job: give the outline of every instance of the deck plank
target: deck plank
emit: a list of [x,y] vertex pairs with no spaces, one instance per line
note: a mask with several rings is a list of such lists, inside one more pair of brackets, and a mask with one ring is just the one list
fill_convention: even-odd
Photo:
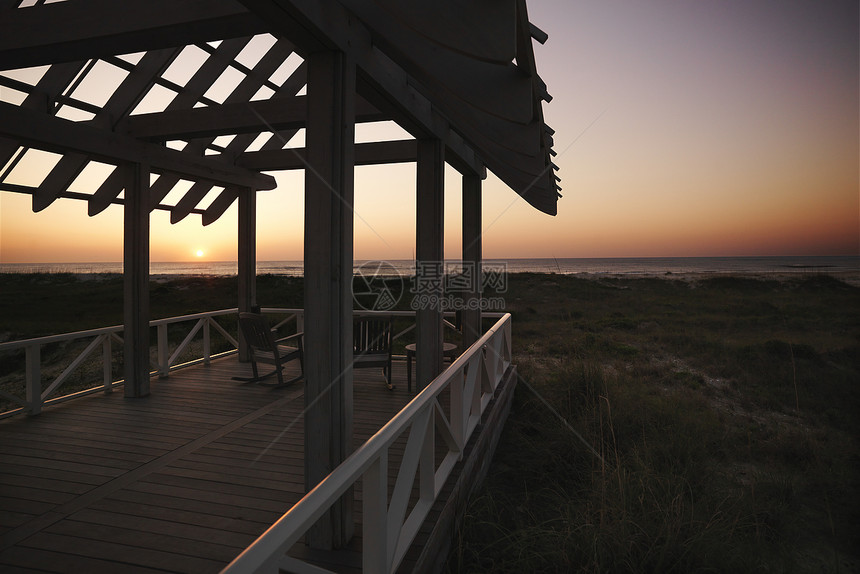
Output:
[[35,551],[31,548],[16,546],[0,551],[0,563],[3,567],[3,571],[16,569],[21,572],[46,572],[64,574],[78,574],[84,572],[92,574],[114,574],[119,571],[125,574],[163,574],[164,570],[131,565],[127,563],[120,563],[42,549]]
[[[224,530],[232,531],[247,524],[256,523],[262,525],[255,531],[258,533],[263,531],[280,517],[285,511],[281,508],[262,510],[229,504],[220,500],[214,501],[210,498],[199,500],[165,494],[154,497],[149,492],[126,489],[117,493],[110,498],[110,503],[117,501],[134,505],[135,513],[144,516],[155,516],[166,519],[179,520],[181,516],[196,516],[195,521],[205,520],[212,524],[220,524],[227,519],[233,526]],[[99,501],[92,506],[101,508],[103,503]],[[121,507],[123,512],[131,512],[127,507]]]
[[[302,497],[304,490],[303,400],[301,383],[278,389],[231,380],[235,376],[248,376],[250,369],[230,357],[172,372],[167,379],[152,378],[150,397],[128,400],[119,392],[92,395],[46,408],[40,417],[0,420],[0,571],[64,572],[145,572],[162,571],[217,572]],[[367,369],[355,372],[354,446],[360,445],[379,429],[413,397],[406,390],[405,364],[395,361],[393,377],[397,390],[386,390],[382,374]],[[348,571],[359,564],[360,528],[350,547],[329,558]],[[406,438],[401,436],[391,450],[391,489],[394,482],[393,465],[401,458]],[[361,484],[356,485],[357,515],[360,519]]]
[[[122,520],[136,521],[135,528],[142,530],[156,529],[160,533],[162,523],[167,521],[182,525],[194,526],[196,533],[205,535],[207,540],[213,541],[222,536],[229,536],[233,534],[254,535],[271,522],[272,513],[264,513],[258,516],[244,512],[244,518],[207,513],[195,512],[175,507],[181,505],[157,506],[148,503],[113,499],[106,499],[93,504],[87,509],[76,514],[75,518],[82,521],[99,522],[99,512],[103,512],[105,517],[113,524],[117,516]],[[163,504],[171,505],[171,501],[165,498],[159,501]],[[173,499],[185,506],[187,501],[180,499]],[[199,528],[203,522],[207,524],[206,528]],[[204,510],[213,511],[210,506]],[[232,513],[237,513],[233,508]]]
[[117,543],[134,547],[157,548],[167,552],[182,553],[187,550],[189,554],[201,558],[213,558],[223,561],[229,561],[254,539],[247,534],[226,532],[213,528],[203,528],[193,525],[117,514],[110,512],[92,510],[78,513],[73,520],[58,522],[47,530],[53,533],[76,536],[86,533],[86,538],[97,540],[110,540]]
[[[158,530],[145,530],[146,525],[127,520],[115,521],[112,514],[106,524],[84,520],[80,521],[70,520],[59,522],[46,530],[53,534],[80,537],[83,532],[86,540],[106,541],[133,548],[158,548],[164,552],[223,562],[229,561],[248,544],[249,536],[238,535],[231,538],[220,536],[207,540],[193,534],[197,529],[189,527],[183,528],[158,521]],[[191,536],[183,536],[186,530],[191,530]],[[209,533],[215,536],[219,532],[209,529]]]
[[121,544],[111,540],[95,540],[83,537],[55,534],[44,530],[28,538],[24,546],[38,552],[47,551],[117,563],[124,569],[126,565],[147,567],[178,572],[192,573],[217,571],[221,563],[217,561],[193,556],[187,552],[183,553],[168,552],[158,549]]
[[83,484],[37,477],[6,474],[0,474],[0,489],[10,486],[23,486],[40,489],[46,492],[61,492],[76,494],[81,494],[91,488],[87,485]]

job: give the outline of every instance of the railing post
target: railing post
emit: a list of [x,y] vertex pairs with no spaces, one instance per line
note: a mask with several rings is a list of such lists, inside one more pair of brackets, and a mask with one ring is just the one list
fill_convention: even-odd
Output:
[[104,393],[107,394],[111,393],[113,388],[112,383],[112,351],[111,334],[109,333],[103,335],[102,345],[103,365],[103,379]]
[[[464,438],[466,426],[464,419],[464,396],[464,388],[466,384],[466,376],[460,376],[451,381],[449,386],[450,392],[450,424],[453,437],[460,451],[461,458],[465,446],[465,442]],[[470,365],[469,370],[473,368]]]
[[40,414],[42,405],[41,390],[40,349],[40,344],[26,346],[25,356],[26,398],[30,415],[36,415]]
[[165,322],[157,326],[157,337],[158,369],[160,378],[164,378],[168,376],[169,372],[169,357],[168,334],[168,326]]
[[364,572],[388,572],[388,534],[387,517],[388,487],[387,483],[388,467],[387,450],[384,450],[363,474],[362,484],[363,488],[363,541],[362,556]]
[[[465,421],[468,421],[471,415],[475,414],[480,418],[482,411],[481,405],[483,396],[484,388],[480,377],[476,377],[474,384],[472,387],[472,396],[464,400],[471,400],[471,405],[464,414]],[[495,389],[495,383],[491,380],[490,388]]]
[[203,324],[203,362],[206,366],[210,364],[211,349],[210,338],[210,317],[205,317]]
[[504,350],[505,352],[504,359],[509,362],[512,360],[512,319],[510,316],[503,325],[504,339]]
[[435,407],[431,404],[429,408],[430,412],[421,448],[421,453],[419,461],[419,496],[420,500],[432,503],[436,495],[435,470],[435,412],[434,414]]
[[489,384],[493,386],[498,376],[498,359],[495,341],[496,333],[494,333],[492,338],[487,343],[482,350],[489,380]]

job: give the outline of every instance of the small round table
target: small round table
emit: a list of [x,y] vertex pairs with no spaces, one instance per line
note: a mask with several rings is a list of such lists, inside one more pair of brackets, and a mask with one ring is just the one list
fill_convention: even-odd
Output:
[[[407,366],[407,388],[409,392],[411,392],[412,372],[412,360],[416,353],[416,343],[405,345]],[[447,358],[452,362],[457,356],[457,345],[452,343],[444,342],[443,345],[443,358]]]

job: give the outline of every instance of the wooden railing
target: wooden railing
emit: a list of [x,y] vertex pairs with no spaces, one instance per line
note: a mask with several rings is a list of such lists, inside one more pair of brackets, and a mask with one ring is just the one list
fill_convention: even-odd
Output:
[[[113,358],[112,342],[123,343],[119,334],[123,330],[121,326],[115,326],[11,342],[0,344],[0,353],[15,351],[23,348],[25,352],[25,367],[24,380],[25,398],[0,389],[0,395],[12,403],[21,406],[0,413],[0,419],[25,412],[35,415],[40,413],[45,404],[53,403],[102,390],[106,393],[111,392],[113,387],[123,382],[114,380],[112,374]],[[51,382],[46,389],[42,391],[42,347],[54,343],[66,343],[90,337],[94,338],[85,349],[77,355],[58,377]],[[103,366],[102,385],[60,397],[49,399],[69,378],[80,365],[98,349],[101,349]]]
[[[21,349],[25,350],[24,397],[0,389],[0,395],[12,403],[21,406],[0,413],[0,419],[22,413],[39,414],[45,405],[53,404],[97,392],[109,393],[115,387],[123,384],[123,379],[114,379],[113,343],[122,344],[123,325],[16,341],[0,344],[0,353],[17,351]],[[156,329],[156,358],[151,372],[165,378],[172,370],[200,363],[209,363],[212,358],[237,352],[238,344],[236,337],[218,323],[215,318],[226,316],[236,316],[236,308],[154,320],[149,324]],[[83,339],[92,339],[86,347],[75,356],[64,370],[43,390],[42,385],[43,371],[42,348],[55,343],[67,344]],[[101,350],[102,371],[101,380],[98,385],[64,395],[55,396],[76,370],[99,349]],[[195,322],[190,331],[176,347],[172,349],[168,338],[168,326],[191,321]],[[218,330],[232,347],[223,352],[211,353],[211,328]],[[189,361],[179,361],[199,332],[202,340],[202,355]]]
[[[218,356],[236,352],[239,345],[235,337],[229,333],[215,321],[215,317],[236,314],[236,309],[223,310],[168,318],[150,322],[150,327],[156,327],[157,339],[157,367],[156,371],[160,377],[167,377],[171,370],[200,363],[209,364],[212,358],[211,347],[211,326],[219,331],[233,347],[228,350],[218,354]],[[171,355],[168,339],[168,325],[186,321],[196,321],[193,327],[180,344],[175,348]],[[202,357],[179,364],[178,359],[188,347],[197,333],[202,331]]]
[[[19,407],[0,412],[0,419],[24,413],[35,415],[40,413],[43,407],[97,392],[109,393],[114,388],[124,383],[123,379],[115,379],[114,343],[122,344],[123,325],[108,327],[10,342],[0,344],[0,354],[25,349],[23,397],[0,388],[0,396]],[[155,320],[150,322],[150,326],[156,328],[156,352],[152,373],[166,378],[172,370],[202,363],[207,364],[214,358],[236,353],[238,349],[238,336],[228,331],[215,319],[226,316],[235,316],[239,310],[234,308]],[[47,345],[57,343],[66,344],[85,339],[92,339],[87,346],[72,359],[64,370],[43,390],[42,386],[43,370],[42,349]],[[100,350],[102,365],[100,381],[93,381],[93,386],[60,396],[57,392],[85,362]],[[278,329],[295,321],[297,330],[303,330],[304,314],[303,309],[263,308],[262,313],[287,315],[272,328]],[[195,323],[179,344],[172,349],[168,337],[168,326],[191,321]],[[214,327],[232,347],[217,353],[212,354],[211,331]],[[190,360],[182,360],[183,355],[199,334],[202,345],[201,355]],[[382,313],[396,317],[414,317],[414,311],[396,311]],[[415,327],[414,323],[394,335],[395,340],[401,338]],[[357,311],[355,315],[379,314],[379,312]],[[453,329],[453,324],[446,319],[446,326]]]
[[[328,572],[289,556],[288,551],[321,516],[351,487],[361,480],[363,493],[362,558],[364,572],[375,573],[393,572],[397,569],[472,434],[511,362],[511,316],[505,313],[498,322],[425,388],[400,412],[285,514],[225,569],[221,574],[296,572]],[[406,444],[391,496],[389,496],[389,449],[400,436],[406,436]],[[437,466],[435,438],[438,430],[448,450]],[[410,498],[417,479],[419,496],[417,501],[409,511]],[[447,389],[449,398],[447,409],[439,397]]]

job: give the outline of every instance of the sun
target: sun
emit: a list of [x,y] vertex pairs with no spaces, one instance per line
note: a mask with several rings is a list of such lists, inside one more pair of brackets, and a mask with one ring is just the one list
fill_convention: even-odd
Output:
[[197,257],[203,257],[205,253],[204,252],[203,250],[199,249],[195,251],[195,253]]

